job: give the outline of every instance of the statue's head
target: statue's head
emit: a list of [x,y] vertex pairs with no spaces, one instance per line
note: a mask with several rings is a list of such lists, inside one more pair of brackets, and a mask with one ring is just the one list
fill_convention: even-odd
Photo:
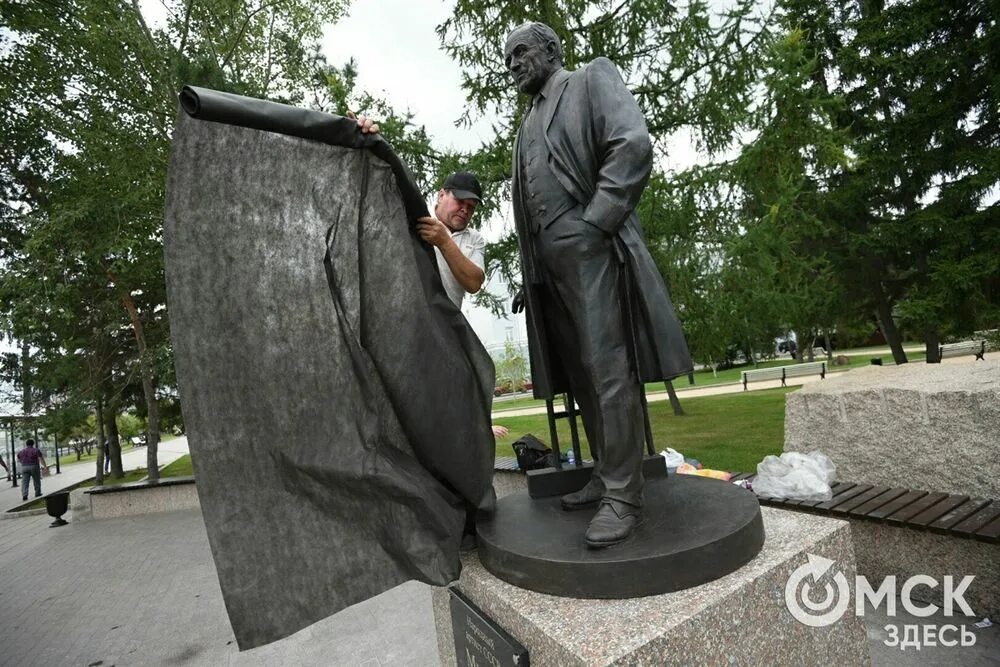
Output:
[[507,38],[504,53],[505,65],[510,72],[519,91],[531,95],[538,93],[551,74],[563,67],[563,51],[562,46],[555,32],[547,25],[536,22],[529,22],[516,27]]

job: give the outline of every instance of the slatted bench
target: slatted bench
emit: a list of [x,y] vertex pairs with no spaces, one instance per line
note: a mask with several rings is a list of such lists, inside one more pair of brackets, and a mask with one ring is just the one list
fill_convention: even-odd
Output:
[[[1000,499],[972,498],[966,495],[931,492],[900,487],[877,486],[847,482],[839,482],[831,486],[833,497],[830,501],[802,501],[779,498],[757,497],[762,505],[845,518],[885,523],[890,525],[980,541],[995,544],[1000,543]],[[756,475],[752,473],[735,473],[730,481],[749,480],[751,484]]]
[[954,343],[944,344],[939,346],[939,358],[943,359],[949,357],[960,356],[970,354],[975,354],[976,360],[985,360],[986,344],[986,340],[970,340]]
[[520,471],[515,457],[495,457],[494,471],[512,472]]
[[818,373],[824,380],[826,373],[826,362],[811,362],[809,363],[795,364],[778,367],[751,370],[742,372],[742,380],[744,391],[748,390],[748,383],[753,381],[781,379],[781,386],[786,386],[786,378],[814,375]]

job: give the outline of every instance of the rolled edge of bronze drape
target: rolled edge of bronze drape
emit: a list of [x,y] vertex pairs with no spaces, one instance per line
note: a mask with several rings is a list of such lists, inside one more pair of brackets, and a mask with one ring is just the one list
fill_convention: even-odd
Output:
[[381,135],[363,134],[359,129],[355,120],[346,117],[216,90],[187,85],[179,93],[179,102],[185,113],[196,119],[251,128],[349,148],[369,149],[378,157],[390,165],[401,193],[408,219],[412,225],[417,218],[429,215],[426,203],[410,172]]

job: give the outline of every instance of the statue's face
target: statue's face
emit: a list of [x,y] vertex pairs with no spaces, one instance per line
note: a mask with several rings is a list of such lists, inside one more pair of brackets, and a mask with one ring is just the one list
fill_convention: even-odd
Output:
[[513,78],[517,89],[522,93],[533,95],[539,92],[547,79],[559,67],[555,52],[554,45],[541,43],[532,35],[526,31],[516,31],[509,36],[505,49],[505,63]]

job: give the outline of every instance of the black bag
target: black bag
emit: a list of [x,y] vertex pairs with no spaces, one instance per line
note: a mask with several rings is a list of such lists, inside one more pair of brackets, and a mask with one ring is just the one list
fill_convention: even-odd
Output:
[[554,467],[554,458],[551,449],[531,434],[526,434],[512,444],[516,455],[519,469],[524,471],[550,467]]

